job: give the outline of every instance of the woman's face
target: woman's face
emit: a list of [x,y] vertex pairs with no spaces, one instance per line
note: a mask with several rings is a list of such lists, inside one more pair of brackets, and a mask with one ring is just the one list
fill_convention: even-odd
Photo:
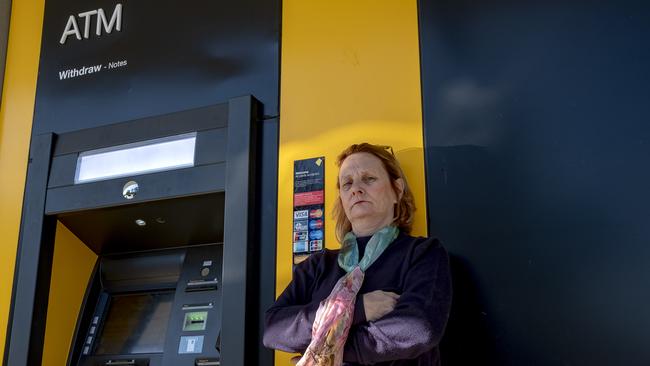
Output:
[[[380,159],[369,153],[356,153],[347,157],[341,165],[339,173],[340,196],[345,213],[352,225],[353,232],[358,236],[370,235],[394,221],[394,206],[397,202],[397,196],[394,190],[389,177]],[[401,188],[401,179],[397,179],[397,185]]]

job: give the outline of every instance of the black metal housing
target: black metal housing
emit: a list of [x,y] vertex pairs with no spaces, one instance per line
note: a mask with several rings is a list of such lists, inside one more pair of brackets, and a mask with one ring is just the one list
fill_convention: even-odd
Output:
[[[260,232],[275,234],[275,226],[267,222],[261,229],[260,214],[263,210],[275,218],[275,167],[262,166],[260,157],[277,155],[277,127],[263,127],[259,117],[260,105],[253,97],[243,96],[220,105],[59,135],[49,134],[34,136],[31,146],[9,326],[5,355],[5,365],[40,365],[42,353],[56,223],[58,218],[101,257],[106,254],[203,244],[223,241],[222,303],[221,361],[229,365],[243,365],[259,361],[258,352],[243,352],[249,346],[261,349],[261,314],[265,306],[273,300],[273,293],[259,286],[263,278],[273,278],[275,237],[261,236]],[[77,154],[83,151],[184,133],[197,131],[195,167],[75,185],[72,179]],[[167,235],[172,231],[153,230],[148,234],[135,234],[136,226],[122,226],[121,234],[115,237],[106,236],[111,229],[133,219],[128,215],[143,214],[155,209],[166,210],[168,216],[161,221],[179,220],[177,224],[184,228],[194,218],[195,231],[188,229],[185,237]],[[144,187],[133,200],[125,200],[121,194],[123,183],[133,178]],[[91,306],[101,291],[96,273],[90,280],[83,306]],[[73,344],[80,339],[74,339],[69,362],[80,357]],[[78,329],[90,320],[83,313],[78,320]],[[261,184],[259,170],[273,173]],[[99,233],[82,229],[94,221]],[[263,207],[256,199],[257,195],[269,197]],[[265,161],[277,165],[277,160],[266,157]],[[268,363],[271,359],[268,354],[261,357]],[[130,235],[139,240],[125,241]],[[259,268],[272,273],[262,274]]]

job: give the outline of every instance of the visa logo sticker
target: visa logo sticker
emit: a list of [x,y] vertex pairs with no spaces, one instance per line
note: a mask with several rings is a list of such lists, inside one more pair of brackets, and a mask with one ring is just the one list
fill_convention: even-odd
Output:
[[309,216],[309,210],[300,210],[298,211],[294,211],[294,220],[296,220],[307,219]]

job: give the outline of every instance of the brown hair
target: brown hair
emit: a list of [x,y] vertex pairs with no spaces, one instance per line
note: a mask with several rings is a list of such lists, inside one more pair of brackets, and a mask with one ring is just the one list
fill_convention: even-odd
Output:
[[[357,153],[368,153],[380,159],[384,168],[388,174],[397,197],[399,198],[399,188],[396,182],[400,177],[403,181],[404,187],[401,197],[395,207],[394,218],[394,222],[400,230],[406,233],[410,233],[412,228],[414,213],[416,209],[413,196],[410,190],[405,176],[390,146],[375,145],[367,143],[362,143],[358,144],[354,144],[343,150],[337,158],[336,164],[340,168],[344,160],[351,155]],[[336,200],[333,211],[333,217],[336,222],[336,228],[335,230],[337,239],[342,242],[343,238],[351,229],[351,224],[344,211],[341,200],[339,195]],[[340,184],[337,176],[337,189],[340,189]]]

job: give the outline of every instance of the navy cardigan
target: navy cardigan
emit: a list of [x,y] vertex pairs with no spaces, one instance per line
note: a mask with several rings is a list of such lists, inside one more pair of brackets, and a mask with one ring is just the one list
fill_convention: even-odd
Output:
[[[401,233],[366,272],[364,281],[357,298],[352,326],[344,349],[344,365],[440,365],[440,358],[438,346],[448,320],[451,302],[451,284],[448,255],[438,240],[411,236]],[[329,295],[335,284],[344,273],[337,263],[338,250],[325,250],[314,254],[294,268],[293,280],[266,313],[264,343],[265,347],[302,354],[310,343],[312,326],[319,303]],[[383,317],[373,322],[366,322],[362,295],[375,290],[391,291],[401,295],[394,310]],[[370,237],[357,238],[361,256]]]

